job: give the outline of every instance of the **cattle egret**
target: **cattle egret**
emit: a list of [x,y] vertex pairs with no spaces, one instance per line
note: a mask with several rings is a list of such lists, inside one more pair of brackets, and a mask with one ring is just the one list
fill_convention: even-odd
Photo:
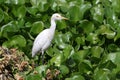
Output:
[[35,39],[33,44],[32,51],[32,57],[33,57],[38,53],[42,53],[42,64],[44,60],[43,56],[44,54],[44,52],[48,47],[49,47],[54,36],[55,31],[56,27],[56,25],[55,21],[57,20],[68,19],[66,18],[61,16],[60,14],[56,13],[52,15],[51,20],[51,24],[50,28],[44,30],[40,33],[38,35]]

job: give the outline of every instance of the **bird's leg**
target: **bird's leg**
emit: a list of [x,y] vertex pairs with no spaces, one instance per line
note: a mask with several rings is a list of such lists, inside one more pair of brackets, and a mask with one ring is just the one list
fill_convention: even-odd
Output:
[[39,65],[41,58],[40,54],[38,57],[38,65]]
[[42,64],[44,64],[44,51],[42,49]]

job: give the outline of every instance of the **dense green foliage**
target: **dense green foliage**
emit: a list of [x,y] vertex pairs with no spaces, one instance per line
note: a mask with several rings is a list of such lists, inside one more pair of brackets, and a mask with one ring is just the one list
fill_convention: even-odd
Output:
[[[50,18],[53,13],[61,13],[61,14],[70,19],[67,21],[61,21],[57,22],[57,27],[54,39],[50,48],[46,51],[45,56],[45,63],[43,66],[40,62],[40,65],[33,69],[39,73],[34,74],[31,70],[30,72],[26,74],[23,71],[22,75],[24,74],[25,80],[40,80],[46,77],[48,80],[50,79],[61,80],[115,80],[120,79],[120,38],[120,4],[120,0],[0,0],[0,45],[4,47],[11,48],[16,48],[24,52],[25,54],[29,59],[29,63],[31,64],[32,60],[31,56],[31,52],[32,44],[34,39],[37,35],[40,32],[44,29],[49,27],[50,25]],[[34,58],[35,64],[38,59],[38,55]],[[50,73],[50,76],[48,76],[48,73]]]

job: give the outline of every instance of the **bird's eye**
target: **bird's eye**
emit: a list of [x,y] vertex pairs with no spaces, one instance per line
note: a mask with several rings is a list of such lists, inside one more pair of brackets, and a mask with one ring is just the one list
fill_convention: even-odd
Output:
[[55,16],[58,17],[60,16]]

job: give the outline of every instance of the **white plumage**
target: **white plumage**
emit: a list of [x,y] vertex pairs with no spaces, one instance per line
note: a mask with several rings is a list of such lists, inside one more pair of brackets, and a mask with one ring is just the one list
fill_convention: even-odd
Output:
[[60,14],[56,13],[52,15],[51,20],[51,24],[50,28],[44,30],[40,33],[38,35],[35,39],[33,44],[32,51],[32,57],[34,57],[37,53],[41,52],[42,53],[42,57],[43,55],[45,50],[49,47],[54,36],[55,31],[56,27],[56,23],[55,22],[56,20],[67,19],[67,18],[61,16]]

